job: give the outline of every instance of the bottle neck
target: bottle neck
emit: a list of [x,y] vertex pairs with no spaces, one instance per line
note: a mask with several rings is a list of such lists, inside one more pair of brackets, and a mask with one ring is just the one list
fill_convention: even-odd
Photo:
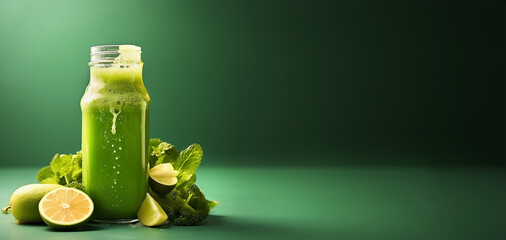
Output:
[[83,112],[88,111],[94,111],[98,109],[108,109],[114,114],[115,112],[113,107],[118,107],[120,102],[121,106],[118,110],[123,111],[130,109],[146,109],[150,103],[150,99],[147,91],[143,83],[142,72],[143,64],[140,57],[140,47],[129,45],[108,45],[106,46],[96,46],[91,48],[90,75],[90,82],[81,101],[81,107]]
[[142,70],[143,64],[141,60],[141,48],[133,45],[103,45],[91,47],[90,60],[90,82],[98,82],[109,83],[113,82],[118,83],[122,82],[123,83],[142,83]]

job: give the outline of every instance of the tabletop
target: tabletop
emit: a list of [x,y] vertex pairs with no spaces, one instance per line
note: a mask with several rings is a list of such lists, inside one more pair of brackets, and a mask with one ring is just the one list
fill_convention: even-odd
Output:
[[[182,227],[168,224],[155,228],[144,227],[140,223],[123,225],[90,224],[74,232],[56,232],[43,225],[18,225],[11,215],[0,214],[1,239],[50,239],[54,240],[123,239],[315,239],[506,239],[506,192],[504,186],[506,178],[505,169],[479,168],[372,167],[304,167],[300,166],[284,167],[232,167],[204,166],[197,171],[197,183],[209,199],[220,201],[220,205],[211,211],[211,215],[199,226]],[[13,191],[23,185],[35,182],[36,168],[1,168],[0,173],[0,203],[6,206]]]

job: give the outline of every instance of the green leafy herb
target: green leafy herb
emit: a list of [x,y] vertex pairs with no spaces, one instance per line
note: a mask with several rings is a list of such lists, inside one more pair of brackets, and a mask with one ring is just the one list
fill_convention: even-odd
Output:
[[193,174],[189,180],[187,182],[195,183],[197,179],[196,178],[196,174]]
[[163,141],[159,139],[153,138],[155,139],[150,139],[149,145],[150,167],[153,167],[159,164],[164,163],[168,163],[168,162],[172,163],[178,158],[179,154],[179,153],[175,147],[171,144]]
[[[51,169],[55,175],[58,179],[65,178],[72,173],[72,156],[63,154],[56,154],[53,158],[50,164]],[[68,179],[66,181],[68,184]]]
[[56,154],[51,161],[50,166],[46,166],[39,170],[37,174],[37,180],[41,183],[52,183],[59,184],[63,185],[68,184],[73,181],[82,182],[82,155],[80,151],[75,154]]
[[39,182],[42,183],[54,184],[58,184],[58,180],[55,175],[50,166],[46,166],[39,170],[36,177]]
[[[181,152],[178,158],[173,165],[174,169],[178,171],[178,182],[177,186],[187,182],[194,176],[195,172],[200,165],[203,154],[203,150],[199,144],[193,144]],[[197,181],[194,178],[193,182]]]

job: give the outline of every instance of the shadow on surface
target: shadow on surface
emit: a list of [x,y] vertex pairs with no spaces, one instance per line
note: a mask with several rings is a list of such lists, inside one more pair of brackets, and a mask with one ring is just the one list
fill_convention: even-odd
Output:
[[28,223],[18,222],[17,220],[13,221],[17,224],[22,226],[35,227],[47,226],[46,224],[42,223]]
[[105,228],[101,225],[97,224],[86,224],[84,225],[79,227],[75,229],[67,230],[58,230],[48,227],[46,229],[47,231],[52,232],[80,232],[95,231],[104,229]]

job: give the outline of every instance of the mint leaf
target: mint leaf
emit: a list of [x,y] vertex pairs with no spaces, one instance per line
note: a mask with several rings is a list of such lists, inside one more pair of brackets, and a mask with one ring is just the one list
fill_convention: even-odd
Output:
[[57,179],[64,179],[64,182],[68,184],[70,182],[68,178],[69,178],[71,174],[73,169],[72,156],[63,154],[56,154],[53,158],[50,164],[50,166],[55,175]]
[[178,186],[190,180],[194,174],[200,164],[203,155],[203,151],[200,145],[194,143],[187,148],[181,152],[177,160],[173,164],[174,169],[178,171],[178,181],[177,186]]
[[82,169],[78,169],[74,168],[70,177],[69,181],[75,181],[82,182]]
[[150,168],[162,163],[172,163],[176,160],[179,155],[179,153],[174,145],[171,144],[163,141],[157,138],[153,138],[149,140],[149,164]]
[[[56,180],[60,184],[67,184],[72,181],[76,181],[81,182],[82,180],[82,154],[78,151],[75,155],[69,154],[56,154],[53,158],[50,164],[50,168],[54,175]],[[53,182],[53,180],[47,180],[44,182]],[[44,174],[47,174],[47,170],[45,170]]]
[[193,174],[189,180],[186,182],[195,183],[196,181],[196,174]]
[[38,182],[42,182],[43,180],[52,178],[56,179],[56,178],[50,166],[46,166],[39,170],[36,176]]
[[64,184],[60,181],[54,176],[53,177],[44,179],[41,181],[40,182],[40,183],[45,184]]
[[60,184],[60,182],[58,178],[55,175],[50,166],[46,166],[39,170],[36,177],[39,183],[48,184]]

